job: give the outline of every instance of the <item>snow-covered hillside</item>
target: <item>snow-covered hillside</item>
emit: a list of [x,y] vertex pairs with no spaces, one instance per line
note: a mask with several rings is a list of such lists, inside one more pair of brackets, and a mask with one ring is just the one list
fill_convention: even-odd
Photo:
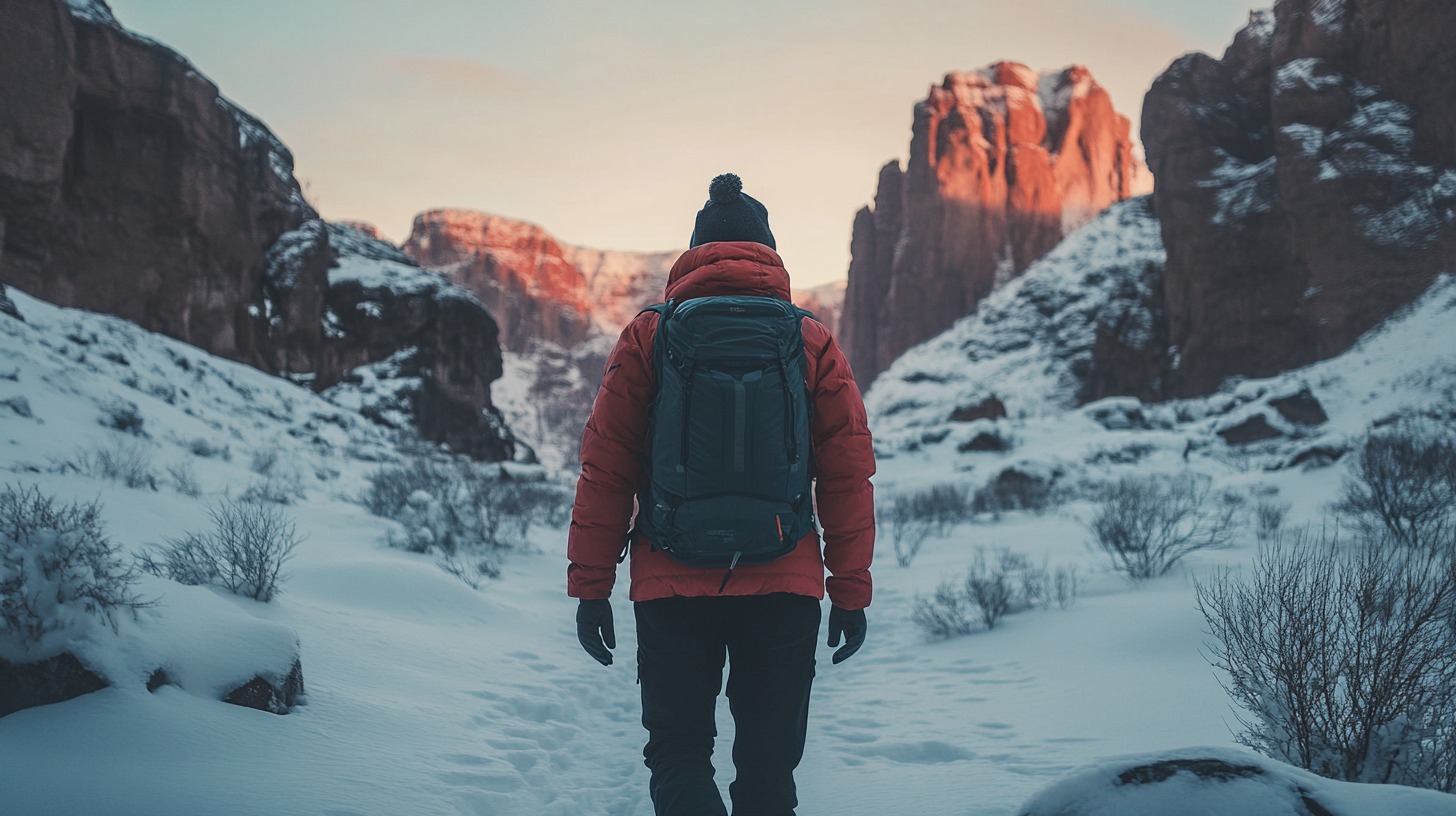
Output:
[[[0,718],[0,798],[7,812],[30,814],[605,814],[649,815],[629,604],[617,597],[618,665],[600,668],[575,643],[572,602],[564,596],[565,530],[534,527],[477,592],[438,568],[431,557],[385,547],[392,524],[367,513],[356,500],[374,469],[401,456],[390,433],[308,391],[112,319],[59,309],[12,291],[25,323],[0,314],[0,480],[70,499],[98,499],[111,536],[131,553],[204,524],[207,504],[263,481],[260,463],[274,461],[302,537],[281,595],[268,605],[149,578],[139,589],[158,603],[122,628],[123,649],[99,630],[92,652],[135,657],[135,667],[163,651],[198,679],[147,692],[144,676],[117,676],[111,689]],[[1077,767],[1125,754],[1167,756],[1188,746],[1232,747],[1230,704],[1204,657],[1203,621],[1194,607],[1192,581],[1212,568],[1249,562],[1252,535],[1227,550],[1199,553],[1171,575],[1133,587],[1085,548],[1087,504],[1073,491],[1042,515],[1010,512],[933,535],[908,567],[896,566],[888,530],[882,530],[867,645],[838,667],[821,650],[806,757],[797,774],[803,815],[912,813],[1002,816]],[[1278,496],[1292,505],[1290,524],[1318,523],[1341,480],[1343,465],[1264,470],[1316,445],[1336,448],[1377,420],[1403,414],[1456,415],[1456,283],[1444,280],[1417,304],[1343,357],[1271,380],[1237,384],[1209,399],[1155,407],[1114,400],[1069,410],[1062,375],[1044,370],[1062,352],[1027,342],[1020,365],[946,360],[937,370],[961,376],[929,405],[886,416],[884,397],[874,394],[882,503],[909,489],[942,483],[976,484],[1018,462],[1053,473],[1068,487],[1125,473],[1172,473],[1190,467],[1229,489]],[[916,598],[968,569],[978,546],[1003,547],[1080,575],[1074,602],[1008,616],[992,632],[929,642],[911,620]],[[280,636],[297,636],[307,687],[306,703],[284,717],[226,705],[206,692],[240,652],[270,649]],[[130,488],[77,466],[91,452],[123,446],[144,452],[155,478]],[[949,424],[943,417],[976,385],[964,372],[991,378],[1013,412],[1008,420]],[[1456,799],[1424,791],[1360,789],[1369,814],[1398,799],[1405,815],[1456,814]],[[1319,426],[1291,425],[1271,402],[1308,387],[1330,418]],[[1217,434],[1259,412],[1283,436],[1232,449]],[[1077,349],[1083,320],[1035,322],[1035,335]],[[261,632],[253,647],[209,636],[213,627]],[[958,450],[984,431],[1002,439],[1007,451]],[[1129,270],[1156,260],[1155,245],[1128,254]],[[1116,214],[1133,237],[1146,233],[1125,207]],[[734,731],[721,706],[722,758]],[[719,762],[723,787],[733,776],[727,759]]]

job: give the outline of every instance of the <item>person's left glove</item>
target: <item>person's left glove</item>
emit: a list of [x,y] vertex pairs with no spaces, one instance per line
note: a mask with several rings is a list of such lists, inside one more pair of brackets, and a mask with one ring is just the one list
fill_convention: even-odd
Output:
[[827,645],[831,647],[838,646],[842,635],[845,644],[836,650],[832,657],[832,664],[839,664],[856,653],[864,643],[867,629],[866,615],[864,610],[846,610],[836,606],[831,606],[828,622],[828,636]]
[[578,638],[585,651],[604,666],[609,666],[614,662],[611,650],[616,648],[615,631],[611,606],[608,599],[580,599],[576,617]]

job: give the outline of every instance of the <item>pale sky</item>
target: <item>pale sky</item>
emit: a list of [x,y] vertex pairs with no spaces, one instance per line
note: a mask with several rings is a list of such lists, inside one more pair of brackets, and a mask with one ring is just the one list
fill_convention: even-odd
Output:
[[970,70],[1006,58],[1043,70],[1086,64],[1136,126],[1143,95],[1157,74],[1190,49],[1220,54],[1248,19],[1249,4],[1235,0],[960,0],[951,3],[926,0],[740,0],[706,3],[666,0],[596,2],[467,0],[109,0],[121,23],[181,51],[228,96],[265,121],[292,149],[305,191],[326,218],[370,220],[395,242],[406,238],[414,213],[438,207],[469,208],[538,223],[567,244],[647,252],[685,247],[712,176],[734,171],[769,211],[771,228],[796,286],[807,287],[846,276],[853,214],[872,199],[879,169],[887,160],[907,158],[913,107],[950,70]]

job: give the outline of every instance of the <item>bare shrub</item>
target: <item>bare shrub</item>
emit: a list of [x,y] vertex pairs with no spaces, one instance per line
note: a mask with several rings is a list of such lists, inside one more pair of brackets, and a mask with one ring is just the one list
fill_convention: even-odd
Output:
[[1456,465],[1456,446],[1450,438],[1433,429],[1407,424],[1397,429],[1368,435],[1357,450],[1337,510],[1353,520],[1369,535],[1381,532],[1400,544],[1411,546],[1433,546],[1448,539],[1456,518]]
[[7,485],[0,493],[0,644],[41,657],[52,645],[50,635],[62,638],[81,633],[76,630],[89,619],[97,619],[115,628],[117,612],[135,610],[147,605],[134,594],[135,572],[121,556],[118,548],[105,534],[97,503],[65,504],[41,493],[37,488],[18,488]]
[[522,544],[533,526],[564,527],[569,519],[571,496],[551,484],[506,478],[498,467],[489,467],[465,460],[450,462],[418,457],[402,465],[383,467],[371,475],[362,502],[375,514],[400,524],[386,535],[389,545],[419,553],[437,552],[447,557],[441,564],[446,571],[457,575],[456,564],[465,563],[465,553],[475,559],[466,570],[477,576],[494,577],[497,573],[490,555]]
[[1060,566],[1053,573],[1053,590],[1055,600],[1059,608],[1065,609],[1075,603],[1080,587],[1080,577],[1076,568]]
[[497,482],[495,490],[500,500],[494,504],[495,511],[500,514],[503,524],[509,524],[523,540],[532,526],[563,527],[569,522],[572,498],[561,490],[543,482],[517,482]]
[[145,553],[137,559],[141,568],[153,574],[186,584],[215,586],[241,596],[268,603],[276,595],[285,579],[282,568],[301,541],[294,523],[279,506],[272,504],[225,500],[208,508],[213,528],[199,532],[189,532],[180,538],[169,539],[153,553]]
[[901,495],[893,498],[889,504],[888,518],[892,544],[898,564],[902,567],[909,567],[935,528],[934,520],[923,515],[913,495]]
[[452,481],[451,469],[441,463],[417,456],[403,465],[380,467],[368,477],[368,486],[360,500],[373,515],[394,519],[408,504],[416,491],[422,491],[430,495],[439,495],[447,490]]
[[[1049,608],[1054,596],[1051,575],[1045,562],[1038,564],[1026,556],[1001,547],[995,550],[978,547],[972,564],[964,578],[944,580],[930,597],[916,597],[911,619],[931,638],[943,638],[996,628],[1003,616],[1034,607]],[[1075,598],[1075,571],[1059,568],[1056,574],[1063,583],[1055,589],[1057,599],[1065,609]]]
[[974,514],[988,514],[997,519],[1006,512],[1028,511],[1034,513],[1042,513],[1051,508],[1057,499],[1050,479],[1015,468],[1008,468],[975,492],[971,500],[971,509]]
[[197,437],[187,442],[186,447],[191,454],[203,458],[219,458],[225,461],[231,461],[231,451],[228,445],[218,446],[203,437]]
[[995,564],[988,562],[984,548],[978,548],[975,559],[964,581],[965,595],[979,612],[981,623],[989,630],[994,628],[1001,618],[1011,610],[1016,586],[1016,577],[1011,573],[1016,565],[1007,563],[1012,553],[1002,550]]
[[910,565],[932,533],[944,537],[956,525],[970,520],[973,515],[969,493],[966,487],[947,483],[939,483],[925,489],[896,495],[889,503],[887,518],[897,562],[901,567]]
[[265,477],[271,475],[282,462],[283,454],[282,449],[274,445],[254,450],[250,459],[250,468],[253,472]]
[[969,492],[965,486],[941,482],[915,494],[914,500],[920,505],[921,513],[934,522],[937,534],[941,536],[947,535],[954,526],[969,521],[973,514]]
[[1450,561],[1423,548],[1392,547],[1374,538],[1362,540],[1353,551],[1343,551],[1332,539],[1263,546],[1248,580],[1237,580],[1227,571],[1197,587],[1198,605],[1208,624],[1212,664],[1226,674],[1225,688],[1243,711],[1239,741],[1269,756],[1331,778],[1360,782],[1399,784],[1456,791],[1456,635],[1451,614],[1456,606],[1456,579]]
[[1115,568],[1138,580],[1164,575],[1184,557],[1198,550],[1228,546],[1237,528],[1235,517],[1241,505],[1226,494],[1213,495],[1208,479],[1186,474],[1172,477],[1126,477],[1104,488],[1097,509],[1087,527],[1092,536],[1091,545],[1106,554]]
[[1277,538],[1284,526],[1291,505],[1285,502],[1277,502],[1263,497],[1255,502],[1252,510],[1253,522],[1256,538],[1260,543],[1267,543]]
[[399,524],[399,530],[391,529],[385,537],[390,546],[418,553],[440,552],[449,555],[461,550],[480,548],[485,544],[481,521],[483,516],[479,508],[471,506],[467,492],[462,495],[451,489],[440,497],[422,489],[414,492],[390,518]]
[[56,469],[62,473],[73,472],[120,483],[130,488],[157,490],[159,482],[154,463],[154,446],[144,440],[121,437],[116,437],[104,443],[78,449],[70,458],[55,462]]
[[180,494],[194,498],[199,498],[203,492],[194,467],[189,460],[181,460],[167,466],[167,473],[172,485]]
[[964,594],[961,583],[951,578],[941,583],[929,598],[917,597],[912,612],[912,620],[929,638],[943,639],[971,633],[976,630],[974,608]]
[[104,406],[99,421],[102,426],[135,436],[144,436],[144,420],[135,404],[127,400],[117,399]]
[[275,467],[266,475],[254,479],[242,493],[241,500],[245,502],[290,505],[307,497],[303,482],[303,477],[297,470]]
[[441,569],[460,580],[472,589],[479,590],[484,580],[488,578],[494,579],[500,577],[500,571],[489,559],[478,557],[468,557],[457,552],[443,554],[436,563]]

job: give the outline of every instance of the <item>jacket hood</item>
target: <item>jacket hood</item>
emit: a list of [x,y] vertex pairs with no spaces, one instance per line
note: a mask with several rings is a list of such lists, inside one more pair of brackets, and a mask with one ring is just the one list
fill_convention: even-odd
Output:
[[769,296],[791,301],[790,280],[782,260],[776,251],[760,243],[746,242],[715,242],[701,245],[685,252],[673,265],[665,289],[665,299],[678,300],[717,295],[746,295]]

